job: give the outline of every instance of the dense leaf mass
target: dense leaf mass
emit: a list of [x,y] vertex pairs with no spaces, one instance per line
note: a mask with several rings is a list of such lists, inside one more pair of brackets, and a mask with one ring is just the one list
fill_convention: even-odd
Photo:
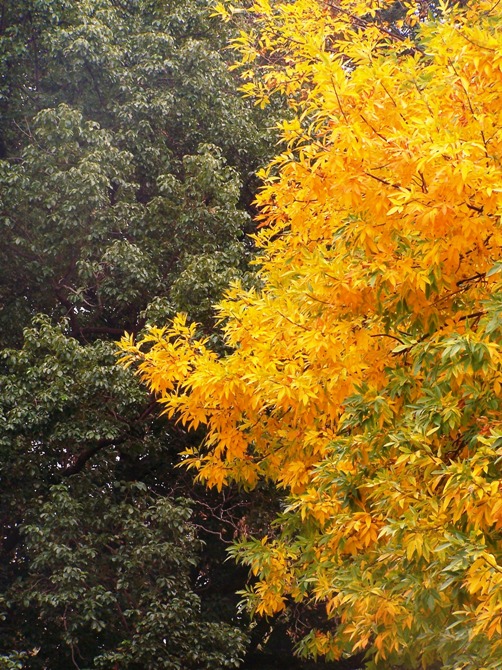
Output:
[[[157,2],[52,2],[18,0],[3,7],[0,52],[0,112],[2,116],[0,176],[2,187],[0,224],[2,237],[0,286],[2,329],[17,338],[31,313],[69,314],[74,336],[98,334],[98,328],[118,331],[122,328],[137,329],[141,324],[141,313],[153,299],[163,295],[168,302],[171,287],[180,274],[189,274],[206,298],[215,299],[221,284],[210,281],[204,269],[198,277],[194,258],[210,259],[218,273],[229,274],[246,261],[241,235],[248,216],[236,205],[250,196],[242,189],[236,167],[247,181],[265,142],[252,115],[241,101],[221,53],[227,33],[209,15],[206,1],[164,4]],[[192,304],[164,304],[164,316]],[[210,319],[207,307],[200,307],[198,317]]]
[[[201,449],[187,450],[187,462],[208,485],[221,488],[234,481],[251,488],[265,478],[289,497],[267,536],[237,544],[234,553],[256,576],[245,597],[253,611],[271,616],[294,602],[324,605],[328,623],[309,632],[300,645],[301,652],[335,658],[363,650],[369,668],[408,667],[499,670],[502,653],[502,381],[500,251],[502,244],[502,64],[501,9],[497,2],[475,2],[470,9],[439,4],[429,19],[418,26],[421,10],[411,3],[396,26],[372,21],[378,3],[310,0],[283,3],[258,0],[252,6],[255,25],[236,40],[244,69],[245,91],[264,105],[277,93],[286,96],[296,116],[279,124],[285,149],[262,174],[266,184],[258,197],[262,227],[259,233],[261,289],[246,290],[237,282],[218,306],[226,341],[233,353],[221,357],[196,336],[195,329],[179,316],[170,330],[154,330],[137,344],[124,340],[127,361],[138,360],[142,376],[161,397],[169,416],[179,415],[186,426],[207,425],[209,435]],[[222,3],[219,10],[229,19],[238,10]]]
[[191,571],[197,563],[198,544],[189,523],[190,511],[179,502],[175,504],[167,498],[148,495],[146,486],[139,482],[96,486],[85,479],[52,487],[51,492],[37,510],[37,516],[25,525],[25,557],[30,566],[22,583],[13,589],[12,598],[21,600],[15,605],[26,609],[25,637],[33,644],[33,654],[37,655],[37,640],[33,633],[37,628],[34,613],[43,619],[45,627],[43,638],[44,655],[58,656],[62,643],[70,649],[70,657],[78,667],[187,670],[237,667],[243,652],[244,635],[236,629],[203,620],[200,614],[200,601],[191,588]]
[[179,450],[191,442],[185,431],[155,417],[153,400],[131,373],[117,367],[112,341],[126,330],[138,333],[148,321],[163,322],[182,308],[201,323],[206,333],[214,327],[212,304],[230,280],[244,276],[251,246],[243,236],[249,226],[254,173],[269,145],[258,114],[240,98],[223,49],[230,31],[212,16],[207,0],[0,0],[0,621],[0,667],[61,670],[71,668],[233,668],[244,653],[245,635],[236,628],[232,574],[216,600],[212,598],[213,554],[219,570],[221,550],[208,545],[204,567],[194,565],[201,545],[194,540],[194,521],[201,522],[200,510],[191,518],[179,496],[193,495],[188,478],[174,468]]

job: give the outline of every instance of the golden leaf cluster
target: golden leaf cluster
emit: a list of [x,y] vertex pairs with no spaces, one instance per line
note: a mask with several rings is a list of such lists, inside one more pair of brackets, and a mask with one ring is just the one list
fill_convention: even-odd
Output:
[[[255,612],[273,615],[292,601],[324,603],[331,630],[310,632],[299,650],[332,658],[364,650],[373,667],[441,665],[456,670],[500,670],[502,655],[502,292],[499,273],[502,268],[502,4],[481,0],[462,8],[433,3],[429,19],[419,21],[419,8],[412,3],[398,26],[376,20],[382,4],[348,0],[256,1],[249,10],[253,26],[236,40],[246,93],[264,106],[274,94],[289,100],[290,116],[279,125],[283,149],[261,174],[265,184],[258,197],[261,225],[256,239],[261,291],[232,286],[217,307],[229,355],[218,357],[180,317],[168,330],[153,330],[141,342],[123,341],[124,354],[161,398],[167,413],[190,426],[206,425],[208,437],[200,449],[185,455],[201,481],[220,488],[233,481],[249,489],[264,478],[283,491],[287,506],[271,537],[243,542],[233,551],[256,575],[247,597]],[[219,10],[228,16],[245,10],[220,3]]]

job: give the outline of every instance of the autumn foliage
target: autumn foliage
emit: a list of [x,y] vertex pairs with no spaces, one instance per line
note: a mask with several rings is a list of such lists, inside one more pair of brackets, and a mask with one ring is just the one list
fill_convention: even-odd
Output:
[[[140,374],[160,397],[168,416],[177,415],[187,427],[207,426],[207,437],[200,449],[185,455],[201,482],[220,488],[233,481],[249,489],[265,478],[285,493],[285,508],[267,537],[242,541],[233,551],[256,576],[246,596],[252,611],[270,616],[295,601],[323,603],[329,623],[320,631],[312,630],[300,644],[300,651],[334,658],[365,650],[370,667],[389,668],[391,664],[473,670],[502,668],[502,625],[502,74],[501,3],[480,1],[465,9],[440,5],[422,23],[413,4],[398,25],[374,21],[376,4],[354,0],[277,2],[258,0],[251,9],[253,28],[237,40],[246,93],[265,106],[273,93],[287,97],[292,113],[280,126],[283,150],[262,174],[264,186],[258,197],[261,225],[258,235],[260,291],[233,285],[217,308],[229,355],[217,356],[180,315],[169,329],[153,329],[140,342],[122,341],[126,361],[138,361]],[[219,5],[226,18],[243,9]]]

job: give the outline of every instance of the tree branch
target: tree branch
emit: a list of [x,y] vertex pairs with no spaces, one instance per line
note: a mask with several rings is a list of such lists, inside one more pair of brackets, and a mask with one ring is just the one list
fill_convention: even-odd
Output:
[[[357,16],[348,10],[329,0],[325,0],[325,4],[331,9],[347,16],[356,25],[363,28],[375,27],[383,34],[389,37],[394,41],[398,41],[402,43],[408,40],[407,36],[402,35],[391,30],[376,22],[371,22],[364,18]],[[409,51],[414,54],[418,54],[423,55],[424,51],[419,47],[409,47]]]
[[90,459],[99,452],[107,447],[120,445],[125,442],[128,436],[125,434],[117,438],[104,438],[98,441],[96,445],[80,453],[76,458],[71,465],[67,466],[61,473],[63,477],[69,477],[82,471],[85,466]]

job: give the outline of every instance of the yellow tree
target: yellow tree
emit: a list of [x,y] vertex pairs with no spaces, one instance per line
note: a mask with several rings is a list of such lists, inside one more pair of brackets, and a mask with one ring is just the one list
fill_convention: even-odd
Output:
[[367,652],[368,667],[406,666],[498,670],[502,667],[502,289],[499,272],[502,268],[502,3],[481,0],[463,8],[436,7],[434,17],[416,26],[417,10],[412,4],[398,26],[372,20],[379,3],[344,0],[256,1],[249,10],[219,4],[220,13],[253,12],[252,29],[238,39],[246,93],[265,106],[274,92],[286,97],[293,113],[279,126],[284,149],[263,173],[264,186],[258,197],[261,225],[258,235],[260,291],[234,285],[217,308],[229,355],[217,356],[181,315],[169,329],[153,329],[139,343],[123,340],[124,361],[138,363],[140,374],[161,399],[167,413],[191,427],[207,426],[205,444],[185,457],[201,481],[220,488],[233,481],[249,489],[265,478],[285,494],[284,510],[265,538],[244,539],[233,552],[255,575],[246,597],[253,612],[272,616],[294,601],[323,604],[328,622],[321,632],[312,630],[300,644],[300,652],[336,658],[359,651]]

